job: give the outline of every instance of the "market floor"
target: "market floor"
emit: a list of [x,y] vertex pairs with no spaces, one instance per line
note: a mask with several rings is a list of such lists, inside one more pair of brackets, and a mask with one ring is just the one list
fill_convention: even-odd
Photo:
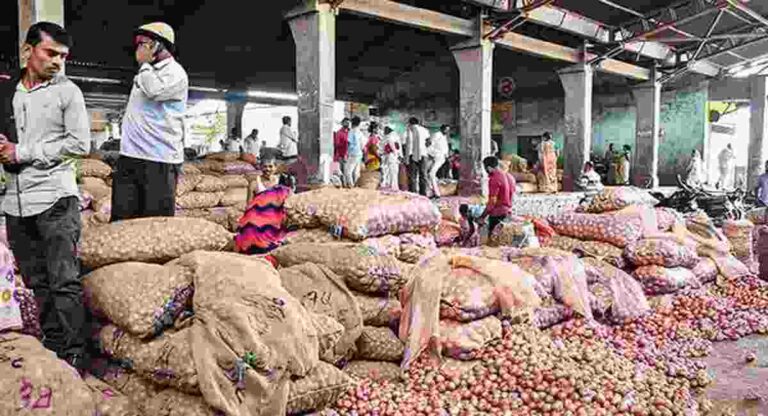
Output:
[[[761,415],[768,416],[768,336],[750,336],[734,342],[722,342],[714,343],[712,352],[705,360],[708,366],[708,370],[713,379],[713,385],[707,389],[707,395],[715,403],[714,415],[737,415],[754,416]],[[757,358],[751,363],[747,363],[746,357],[750,353],[754,353]]]

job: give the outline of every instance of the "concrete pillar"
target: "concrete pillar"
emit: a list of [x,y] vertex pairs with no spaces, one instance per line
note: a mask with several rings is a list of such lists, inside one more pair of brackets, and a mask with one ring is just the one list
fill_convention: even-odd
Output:
[[565,140],[563,152],[564,159],[563,174],[563,191],[574,191],[585,162],[589,160],[591,146],[592,120],[593,69],[589,65],[583,64],[559,70],[559,76],[565,92]]
[[246,104],[246,100],[238,100],[234,101],[227,101],[227,136],[228,138],[233,128],[236,129],[236,133],[237,137],[242,138],[243,136],[242,127],[242,123],[243,115]]
[[296,47],[296,81],[298,98],[299,158],[294,171],[300,189],[305,189],[306,185],[312,183],[328,183],[333,152],[333,141],[335,86],[335,13],[328,4],[310,0],[306,7],[294,10],[287,15]]
[[460,108],[459,115],[460,123],[459,127],[460,139],[461,168],[459,186],[459,192],[463,195],[487,195],[486,174],[482,164],[483,158],[489,156],[491,152],[492,97],[493,43],[480,37],[482,31],[478,30],[478,35],[475,39],[453,46],[452,51],[459,70],[460,80]]
[[637,86],[632,90],[636,105],[636,137],[631,170],[632,184],[643,188],[647,183],[651,187],[659,187],[658,175],[660,126],[661,96],[662,85],[658,81],[659,77],[654,69],[650,81]]
[[[34,24],[41,21],[46,21],[58,24],[63,27],[64,25],[64,0],[18,0],[19,24],[19,49],[23,45],[28,29]],[[27,62],[23,62],[23,57],[20,61],[22,69]]]
[[751,82],[751,96],[750,109],[751,113],[750,122],[750,138],[748,150],[748,190],[754,189],[756,182],[758,176],[765,172],[764,164],[768,156],[766,148],[768,133],[768,106],[766,102],[768,94],[768,76],[754,76]]

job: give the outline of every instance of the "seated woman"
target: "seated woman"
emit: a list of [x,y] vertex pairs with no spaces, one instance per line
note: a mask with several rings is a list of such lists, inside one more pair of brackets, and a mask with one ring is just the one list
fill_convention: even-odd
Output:
[[239,220],[235,238],[235,248],[238,253],[253,255],[267,254],[281,245],[288,231],[284,224],[285,216],[284,201],[293,193],[295,185],[293,177],[277,173],[275,158],[268,158],[263,161],[261,168],[261,173],[252,184],[250,201],[243,216]]
[[582,174],[579,180],[579,186],[585,193],[587,198],[593,197],[603,190],[604,187],[602,183],[600,175],[595,171],[593,162],[587,161],[584,165]]

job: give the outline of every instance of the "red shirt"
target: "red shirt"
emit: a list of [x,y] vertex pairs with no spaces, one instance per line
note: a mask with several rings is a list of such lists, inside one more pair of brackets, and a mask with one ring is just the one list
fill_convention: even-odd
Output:
[[513,176],[498,169],[489,174],[489,199],[486,212],[490,216],[506,216],[511,214],[513,196],[516,191],[516,182]]
[[348,139],[349,129],[341,128],[334,135],[334,161],[337,162],[346,159],[347,155],[348,147]]

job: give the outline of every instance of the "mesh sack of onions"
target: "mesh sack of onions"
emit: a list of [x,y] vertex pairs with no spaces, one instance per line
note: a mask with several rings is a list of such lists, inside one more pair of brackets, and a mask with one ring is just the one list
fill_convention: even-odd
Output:
[[643,287],[644,292],[648,295],[656,295],[674,293],[685,288],[695,288],[700,286],[701,284],[692,271],[684,268],[668,268],[657,266],[644,266],[634,270],[633,275],[636,280],[640,282]]
[[353,380],[346,374],[332,365],[320,361],[305,377],[298,378],[290,381],[287,407],[287,413],[291,415],[296,414],[305,414],[309,412],[322,410],[333,404],[350,388],[354,385]]
[[483,348],[501,340],[502,334],[502,325],[500,320],[492,315],[485,318],[467,323],[462,323],[449,320],[440,320],[440,339],[444,355],[453,358],[461,360],[474,360]]
[[624,257],[624,251],[616,246],[598,241],[583,241],[576,247],[580,255],[597,258],[611,265],[620,269],[624,269],[626,266],[626,261]]
[[552,248],[560,250],[567,252],[572,252],[578,247],[582,240],[580,240],[570,237],[559,235],[555,235],[542,244],[543,247]]
[[295,244],[279,248],[271,253],[283,267],[289,267],[306,263],[313,263],[326,266],[335,273],[342,277],[350,288],[361,292],[374,294],[389,293],[397,293],[406,282],[406,276],[407,270],[401,262],[391,256],[380,256],[362,244],[332,243],[330,244]]
[[733,255],[741,261],[747,264],[751,264],[754,262],[753,249],[753,231],[755,227],[752,222],[746,220],[740,221],[728,220],[723,223],[722,229],[723,234],[727,237],[731,244]]
[[391,327],[396,326],[400,319],[402,312],[402,306],[399,300],[395,298],[385,297],[378,297],[360,293],[354,293],[357,303],[360,307],[360,311],[362,315],[363,323],[368,326],[381,327]]
[[619,187],[617,188],[607,188],[594,196],[589,205],[582,210],[585,212],[598,214],[613,211],[617,211],[632,205],[650,205],[654,206],[659,203],[645,191],[630,187]]
[[360,360],[353,360],[346,365],[343,370],[346,374],[358,379],[370,379],[376,381],[395,381],[400,379],[401,370],[399,365],[391,362]]
[[671,238],[656,238],[639,240],[628,245],[625,250],[624,255],[635,267],[655,265],[670,268],[680,267],[691,268],[698,262],[698,256],[696,252],[689,247],[680,244]]
[[678,212],[671,208],[662,207],[660,208],[655,208],[656,217],[657,219],[658,229],[663,232],[667,232],[671,230],[673,225],[678,222],[682,220],[682,215]]
[[583,259],[590,291],[596,301],[592,303],[593,311],[598,310],[601,316],[618,321],[642,316],[650,311],[650,306],[641,286],[634,278],[625,272],[603,261],[593,258]]
[[461,230],[459,224],[452,222],[442,220],[439,226],[435,236],[435,240],[438,246],[448,246],[454,244],[456,240],[461,234]]
[[715,281],[717,277],[719,272],[718,267],[714,260],[710,258],[701,258],[699,261],[691,270],[696,277],[702,284],[706,284]]
[[376,191],[357,188],[347,189],[324,188],[293,195],[287,199],[285,206],[289,225],[308,228],[321,225],[338,229],[343,236],[358,241],[368,238],[391,234],[415,232],[432,232],[440,223],[440,212],[427,198],[407,193]]
[[487,317],[499,311],[499,305],[492,285],[484,276],[469,268],[455,268],[445,277],[440,297],[440,318],[449,319],[461,322],[469,322]]
[[643,228],[642,219],[638,216],[615,214],[600,214],[567,213],[550,217],[549,222],[553,229],[559,234],[585,240],[595,240],[605,242],[623,248],[628,244],[641,238],[643,234]]

